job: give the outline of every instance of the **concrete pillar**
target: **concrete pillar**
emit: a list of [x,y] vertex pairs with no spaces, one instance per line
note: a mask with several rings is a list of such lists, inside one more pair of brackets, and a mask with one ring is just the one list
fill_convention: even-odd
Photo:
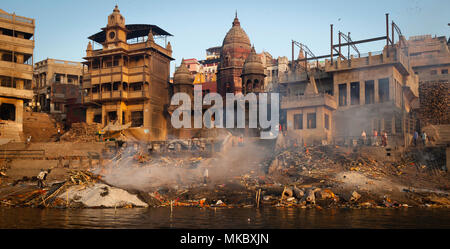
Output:
[[152,119],[152,109],[150,104],[149,101],[146,101],[144,105],[143,114],[143,126],[146,128],[150,128]]
[[365,103],[365,83],[364,81],[360,81],[360,105],[364,105]]
[[20,131],[24,130],[23,129],[23,100],[17,100],[16,104],[15,105],[16,113],[15,118],[15,122],[19,123],[20,125]]
[[106,114],[107,116],[105,105],[102,105],[102,118],[101,123],[102,121],[102,126],[105,126],[106,125],[105,120]]
[[374,81],[374,101],[375,103],[379,103],[379,80],[377,79],[375,80]]
[[389,100],[394,101],[395,104],[396,94],[396,83],[394,78],[393,77],[389,77]]
[[315,113],[316,111],[316,129],[318,129],[325,130],[324,119],[324,109],[322,108],[316,108]]
[[394,126],[396,126],[395,122],[396,124],[395,119],[395,115],[396,114],[392,115],[391,130],[392,134],[396,134],[396,127]]
[[350,83],[346,83],[347,89],[346,88],[347,92],[347,97],[346,101],[348,106],[352,105],[351,104],[351,94],[350,87]]
[[116,109],[117,115],[117,119],[120,125],[121,123],[122,125],[122,102],[119,102],[117,106],[117,111]]

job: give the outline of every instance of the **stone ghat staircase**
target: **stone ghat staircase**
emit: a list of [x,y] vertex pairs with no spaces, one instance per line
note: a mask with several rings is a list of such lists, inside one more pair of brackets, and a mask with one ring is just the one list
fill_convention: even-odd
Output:
[[30,136],[32,137],[31,142],[50,142],[55,140],[57,136],[57,131],[56,120],[52,119],[50,115],[46,113],[28,112],[24,111],[23,118],[23,134],[25,139]]
[[0,144],[7,143],[11,141],[19,142],[23,141],[23,136],[21,130],[21,124],[11,121],[0,120]]

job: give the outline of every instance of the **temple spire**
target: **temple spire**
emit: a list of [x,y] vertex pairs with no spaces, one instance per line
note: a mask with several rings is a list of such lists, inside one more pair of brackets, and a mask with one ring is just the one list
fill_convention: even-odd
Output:
[[233,23],[233,26],[240,26],[240,24],[239,20],[237,16],[237,11],[236,9],[235,16]]

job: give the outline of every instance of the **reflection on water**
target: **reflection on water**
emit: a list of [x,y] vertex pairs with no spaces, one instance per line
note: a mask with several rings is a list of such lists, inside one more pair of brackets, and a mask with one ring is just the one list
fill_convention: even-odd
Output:
[[378,228],[450,228],[450,213],[448,209],[420,209],[416,208],[402,209],[326,209],[322,210],[310,209],[288,209],[266,208],[259,209],[243,208],[222,209],[174,208],[172,213],[169,208],[102,209],[70,209],[66,210],[50,209],[16,208],[0,208],[0,228],[194,228],[222,228],[226,229],[239,228]]

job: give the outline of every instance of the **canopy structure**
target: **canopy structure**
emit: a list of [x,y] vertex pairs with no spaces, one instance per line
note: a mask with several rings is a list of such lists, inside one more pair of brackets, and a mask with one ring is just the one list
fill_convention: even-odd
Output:
[[[130,24],[125,26],[128,31],[127,34],[127,40],[139,37],[147,36],[151,30],[153,35],[156,36],[164,36],[162,37],[173,36],[171,34],[166,31],[155,25],[145,24]],[[101,31],[87,38],[98,43],[103,43],[106,39],[106,33],[104,30]]]

